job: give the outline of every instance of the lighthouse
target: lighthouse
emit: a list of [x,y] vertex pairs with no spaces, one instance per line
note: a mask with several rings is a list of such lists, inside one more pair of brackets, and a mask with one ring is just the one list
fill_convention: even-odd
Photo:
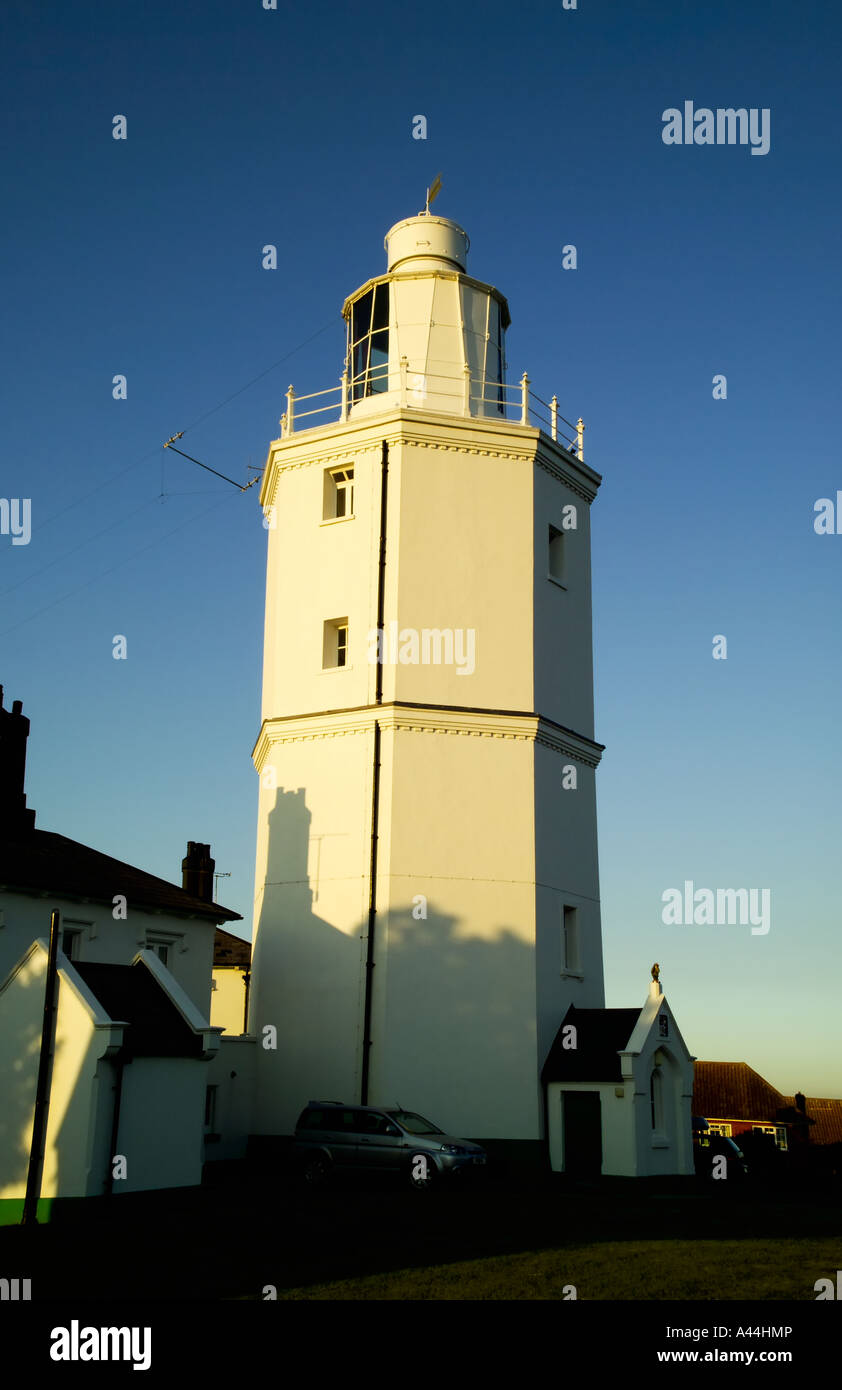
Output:
[[254,945],[249,1030],[259,1038],[255,1131],[289,1135],[308,1099],[403,1106],[425,1115],[450,1134],[536,1145],[546,1138],[541,1071],[568,1010],[601,1009],[604,999],[594,778],[602,750],[594,731],[589,509],[602,479],[584,463],[582,426],[563,419],[557,398],[534,395],[527,373],[507,382],[505,335],[511,319],[505,296],[468,273],[469,237],[460,224],[427,211],[396,223],[385,237],[386,267],[345,301],[346,355],[339,380],[301,396],[290,386],[279,436],[270,445],[260,496],[268,545],[261,728],[252,754],[259,784]]

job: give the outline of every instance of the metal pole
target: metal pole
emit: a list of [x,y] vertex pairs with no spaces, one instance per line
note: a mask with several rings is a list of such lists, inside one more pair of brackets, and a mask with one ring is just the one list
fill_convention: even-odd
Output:
[[57,1005],[57,960],[61,915],[59,909],[51,912],[50,938],[43,1013],[41,1046],[37,1081],[30,1156],[22,1220],[21,1225],[37,1225],[37,1207],[41,1189],[44,1151],[49,1109],[51,1072]]

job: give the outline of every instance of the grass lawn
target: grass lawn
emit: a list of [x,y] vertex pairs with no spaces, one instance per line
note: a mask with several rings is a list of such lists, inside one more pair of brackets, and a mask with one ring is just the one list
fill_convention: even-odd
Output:
[[814,1283],[821,1277],[833,1277],[842,1257],[842,1241],[833,1238],[769,1240],[662,1240],[598,1243],[405,1270],[293,1289],[279,1290],[278,1300],[478,1300],[565,1299],[564,1286],[574,1285],[580,1300],[815,1300]]

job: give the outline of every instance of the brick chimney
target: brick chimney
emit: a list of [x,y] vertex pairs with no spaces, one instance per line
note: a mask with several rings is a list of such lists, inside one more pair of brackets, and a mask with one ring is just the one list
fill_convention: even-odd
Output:
[[3,687],[0,685],[0,833],[12,840],[34,831],[35,811],[26,809],[25,776],[26,750],[31,721],[22,714],[22,701],[14,701],[11,712],[3,707]]
[[208,902],[213,902],[215,860],[211,856],[210,845],[194,842],[188,842],[186,857],[182,861],[182,888],[193,896]]

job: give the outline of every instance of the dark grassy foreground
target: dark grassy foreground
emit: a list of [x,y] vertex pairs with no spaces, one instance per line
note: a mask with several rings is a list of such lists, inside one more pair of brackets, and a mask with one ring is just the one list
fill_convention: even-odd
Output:
[[575,1284],[579,1299],[815,1299],[814,1282],[842,1267],[842,1199],[837,1181],[706,1190],[692,1179],[642,1182],[609,1178],[578,1185],[556,1175],[533,1173],[486,1174],[478,1182],[424,1194],[406,1190],[401,1183],[350,1177],[320,1192],[307,1191],[284,1169],[213,1165],[203,1188],[120,1197],[53,1208],[51,1223],[27,1232],[11,1226],[0,1229],[0,1268],[33,1280],[33,1299],[55,1298],[188,1300],[261,1298],[267,1284],[294,1298],[484,1299],[563,1298],[564,1285]]
[[839,1265],[840,1241],[834,1238],[806,1240],[667,1240],[616,1242],[578,1246],[396,1272],[278,1292],[278,1300],[564,1300],[574,1297],[589,1301],[644,1300],[816,1300],[815,1283]]

